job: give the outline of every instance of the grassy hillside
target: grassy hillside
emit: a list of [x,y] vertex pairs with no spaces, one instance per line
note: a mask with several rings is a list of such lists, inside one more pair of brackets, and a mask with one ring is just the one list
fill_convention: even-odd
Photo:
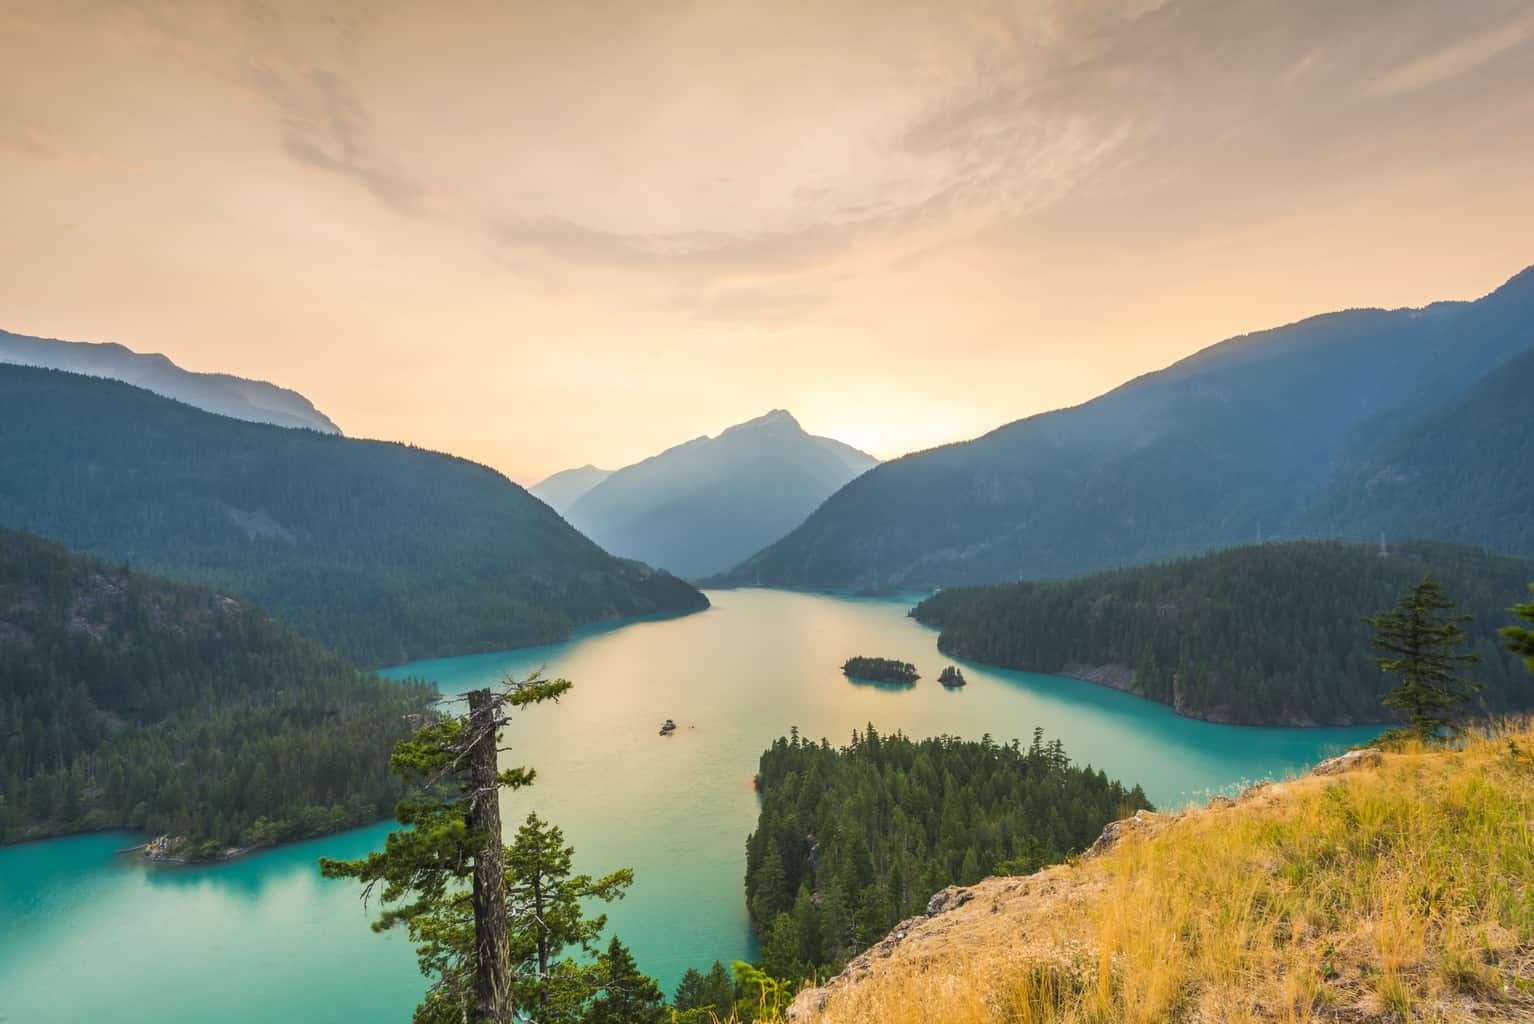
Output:
[[998,878],[949,894],[939,915],[907,921],[826,989],[800,995],[798,1024],[1168,1024],[1172,1022],[1512,1022],[1534,1020],[1534,731],[1521,724],[1453,751],[1411,749],[1347,771],[1262,787],[1237,801],[1175,816],[1143,815],[1114,829],[1119,838],[1106,852],[1022,878]]
[[0,366],[0,525],[29,529],[75,548],[176,579],[226,590],[256,601],[303,632],[366,665],[548,642],[568,635],[572,625],[607,618],[698,609],[708,601],[678,578],[609,556],[536,499],[492,469],[457,458],[408,447],[243,422],[210,414],[117,382],[19,366]]
[[1296,542],[1236,548],[1166,564],[1114,571],[1080,579],[945,590],[916,606],[911,615],[942,630],[937,644],[944,653],[1015,669],[1074,676],[1110,684],[1170,705],[1186,716],[1249,724],[1339,724],[1381,721],[1387,713],[1379,701],[1392,682],[1371,659],[1371,628],[1360,619],[1392,607],[1403,591],[1429,571],[1475,620],[1466,629],[1482,662],[1466,674],[1485,684],[1480,709],[1495,712],[1534,707],[1534,692],[1517,658],[1504,650],[1495,631],[1513,620],[1508,608],[1522,600],[1534,575],[1534,563],[1441,543],[1401,544],[1381,559],[1377,548],[1326,542]]
[[411,733],[409,717],[424,710],[433,692],[423,685],[388,682],[360,671],[249,604],[216,593],[135,573],[15,531],[0,530],[0,788],[0,842],[82,830],[126,828],[185,836],[209,849],[316,835],[387,817],[402,790],[387,768],[393,744]]
[[[1406,427],[1424,410],[1450,400],[1497,367],[1534,347],[1534,273],[1532,268],[1474,303],[1440,303],[1421,309],[1344,311],[1225,341],[1080,406],[1022,419],[971,441],[912,454],[877,467],[839,490],[795,530],[724,577],[728,583],[802,586],[947,585],[1070,576],[1248,542],[1265,530],[1270,535],[1301,514],[1364,424]],[[1503,507],[1510,496],[1526,493],[1534,469],[1510,450],[1496,486],[1462,494],[1441,488],[1431,522],[1443,525],[1462,515],[1478,529],[1452,534],[1507,553],[1534,555],[1521,546],[1527,519],[1488,520],[1477,506]],[[1529,406],[1488,410],[1472,402],[1459,412],[1476,424],[1457,423],[1438,440],[1450,458],[1475,457],[1479,439],[1497,434],[1489,418],[1511,414],[1526,426]],[[1367,539],[1379,516],[1329,516],[1327,535]],[[1392,509],[1412,499],[1411,490],[1379,491]]]

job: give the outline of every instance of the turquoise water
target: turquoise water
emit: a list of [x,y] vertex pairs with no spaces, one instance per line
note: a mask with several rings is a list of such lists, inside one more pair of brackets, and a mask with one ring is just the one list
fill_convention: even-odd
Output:
[[[750,782],[761,750],[795,724],[807,736],[840,742],[871,721],[882,731],[1028,739],[1036,724],[1062,740],[1073,757],[1143,786],[1157,805],[1176,805],[1271,775],[1282,777],[1372,733],[1367,729],[1294,730],[1227,727],[1181,719],[1161,706],[1078,681],[963,665],[969,686],[952,692],[937,685],[936,633],[906,618],[909,600],[853,598],[766,590],[712,592],[713,609],[691,616],[586,631],[566,643],[499,654],[420,662],[388,671],[434,679],[449,694],[542,667],[577,684],[561,704],[531,709],[508,730],[506,763],[531,764],[539,773],[535,787],[505,799],[508,828],[533,810],[563,826],[583,871],[634,867],[637,884],[610,912],[611,925],[669,990],[686,967],[751,954],[742,890],[743,845],[757,811]],[[157,867],[112,853],[133,841],[130,835],[85,836],[0,849],[0,1021],[160,1024],[169,1019],[245,1022],[406,1021],[423,985],[403,938],[373,934],[354,886],[319,878],[317,856],[354,857],[381,844],[386,824],[209,867]],[[912,688],[851,684],[838,669],[852,653],[914,661],[925,677]],[[656,735],[666,717],[680,725],[673,738]]]

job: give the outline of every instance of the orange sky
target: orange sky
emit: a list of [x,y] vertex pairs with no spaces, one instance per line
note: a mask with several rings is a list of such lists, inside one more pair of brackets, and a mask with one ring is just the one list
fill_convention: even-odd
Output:
[[352,435],[400,439],[486,461],[526,484],[569,464],[619,465],[779,406],[806,425],[885,457],[973,435],[1026,414],[1075,403],[1226,336],[1345,306],[1404,305],[1481,295],[1534,259],[1534,6],[1522,2],[1377,0],[1044,0],[1040,2],[623,2],[309,3],[10,0],[0,13],[0,328],[54,338],[117,341],[191,367],[268,379],[301,390]]

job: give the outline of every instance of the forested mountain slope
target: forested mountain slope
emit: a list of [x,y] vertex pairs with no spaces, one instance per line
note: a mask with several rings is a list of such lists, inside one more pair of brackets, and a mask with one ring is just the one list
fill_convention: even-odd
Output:
[[277,428],[212,415],[117,382],[19,366],[0,366],[0,525],[27,528],[82,550],[174,578],[224,589],[256,601],[303,632],[366,665],[547,642],[567,636],[574,623],[706,607],[706,598],[678,579],[608,555],[516,485],[485,466],[408,446]]
[[1393,548],[1382,558],[1377,548],[1328,542],[1290,542],[1236,548],[1165,564],[1125,569],[1077,579],[943,590],[911,610],[914,618],[942,629],[937,646],[946,653],[1004,667],[1084,678],[1140,694],[1192,717],[1247,724],[1346,724],[1386,720],[1380,700],[1392,683],[1371,659],[1371,628],[1360,619],[1391,608],[1408,586],[1430,572],[1473,619],[1466,631],[1482,660],[1465,674],[1485,684],[1478,710],[1497,712],[1534,707],[1534,690],[1518,658],[1504,650],[1496,631],[1513,620],[1508,608],[1523,599],[1534,576],[1534,562],[1489,555],[1479,550],[1441,543],[1414,543]]
[[388,682],[360,671],[247,603],[208,590],[176,584],[76,554],[26,533],[0,529],[0,794],[0,842],[69,831],[126,828],[185,836],[212,849],[315,835],[387,817],[402,791],[386,764],[395,742],[411,733],[410,717],[426,709],[433,691],[426,685]]
[[1293,522],[1291,531],[1318,536],[1344,532],[1365,536],[1430,537],[1534,554],[1534,377],[1534,350],[1514,357],[1450,400],[1430,405],[1414,416],[1385,415],[1361,429],[1336,458],[1333,469],[1315,499]]
[[[1227,341],[1080,406],[1020,420],[973,441],[913,454],[877,467],[837,492],[798,528],[724,577],[730,583],[873,586],[964,583],[1065,576],[1250,541],[1302,521],[1305,508],[1364,425],[1405,426],[1534,346],[1534,269],[1481,300],[1408,309],[1343,311]],[[1474,539],[1508,553],[1528,554],[1516,524],[1478,531]],[[1380,516],[1325,518],[1335,535],[1361,539]],[[1505,468],[1511,482],[1490,497],[1499,504],[1525,487],[1534,467],[1526,459]],[[1468,399],[1459,414],[1489,421],[1494,413]],[[1445,440],[1467,445],[1490,427],[1469,427]],[[1462,503],[1451,494],[1444,515],[1487,497],[1478,494]],[[1534,419],[1534,402],[1499,414]]]
[[877,460],[841,442],[808,434],[788,412],[778,410],[726,429],[715,437],[700,437],[612,473],[564,510],[567,520],[611,552],[655,565],[687,578],[699,578],[728,569],[796,525],[841,486],[876,464]]
[[38,338],[0,331],[0,362],[49,368],[122,381],[207,411],[244,420],[339,434],[341,430],[302,394],[266,382],[217,373],[199,373],[183,369],[159,353],[138,353],[116,343],[87,343]]

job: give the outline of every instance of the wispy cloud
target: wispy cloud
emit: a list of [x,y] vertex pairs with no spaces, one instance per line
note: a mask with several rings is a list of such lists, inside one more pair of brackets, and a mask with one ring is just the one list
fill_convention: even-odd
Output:
[[268,66],[250,68],[245,81],[272,101],[280,114],[282,148],[286,154],[303,165],[352,180],[388,206],[404,212],[416,212],[426,188],[403,169],[399,160],[374,140],[367,109],[345,80],[334,71],[318,68],[284,74]]
[[1471,72],[1503,54],[1521,46],[1534,35],[1534,19],[1523,19],[1478,34],[1409,61],[1374,80],[1366,89],[1369,96],[1388,97],[1411,92],[1457,78]]

